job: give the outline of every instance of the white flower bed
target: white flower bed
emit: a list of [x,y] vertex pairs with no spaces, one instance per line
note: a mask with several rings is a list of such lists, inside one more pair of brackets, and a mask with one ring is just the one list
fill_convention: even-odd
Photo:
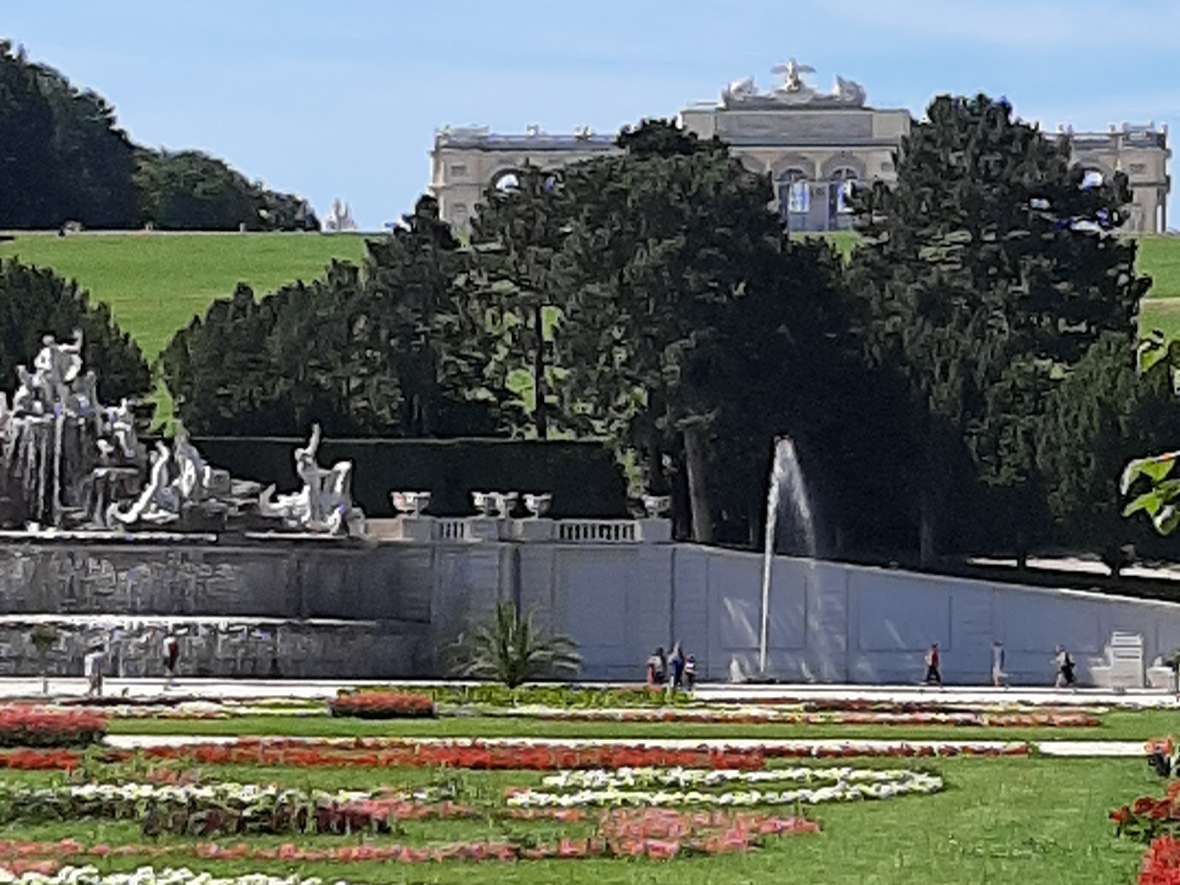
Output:
[[635,768],[576,770],[563,771],[543,778],[543,786],[559,789],[597,789],[652,786],[673,787],[716,787],[734,783],[749,784],[761,784],[791,782],[808,784],[850,782],[867,783],[882,783],[904,781],[917,775],[912,771],[896,770],[858,769],[843,766],[822,768],[796,767],[754,771],[727,769],[656,768],[652,767]]
[[[792,768],[754,772],[730,770],[680,769],[639,769],[568,771],[544,778],[543,785],[556,789],[568,789],[572,792],[527,789],[514,792],[506,799],[508,806],[528,808],[566,808],[590,806],[695,806],[720,807],[803,804],[883,799],[910,794],[932,794],[942,789],[943,782],[940,776],[907,770],[871,770],[840,767],[821,769]],[[801,782],[824,785],[777,790],[749,789],[705,793],[700,788],[734,784]]]
[[[23,885],[321,885],[322,880],[318,878],[302,878],[293,875],[288,877],[274,876],[258,873],[228,878],[217,878],[208,873],[190,871],[188,868],[156,870],[151,867],[142,867],[131,873],[115,873],[102,875],[93,866],[73,867],[66,866],[52,876],[30,872],[17,876],[0,867],[0,883],[19,883]],[[337,885],[344,885],[343,880],[338,880]]]
[[54,787],[31,788],[21,785],[0,785],[0,797],[26,803],[71,801],[83,804],[132,804],[150,801],[175,804],[208,803],[236,806],[251,806],[265,800],[276,802],[313,800],[318,803],[347,804],[377,798],[406,801],[431,802],[453,797],[448,788],[432,787],[401,793],[342,790],[333,792],[314,790],[309,793],[302,790],[269,785],[222,782],[205,785],[178,785],[126,782],[122,783],[93,783]]

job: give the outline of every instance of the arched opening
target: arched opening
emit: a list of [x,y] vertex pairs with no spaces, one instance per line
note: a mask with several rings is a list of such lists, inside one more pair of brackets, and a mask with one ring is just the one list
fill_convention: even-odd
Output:
[[806,214],[810,208],[810,194],[806,172],[799,168],[792,167],[785,170],[779,176],[776,189],[781,211],[785,220],[792,214]]
[[518,190],[520,185],[520,181],[516,172],[512,170],[507,170],[498,174],[493,180],[492,185],[494,189],[506,193]]
[[831,188],[829,189],[832,213],[838,222],[842,219],[838,216],[851,216],[853,209],[850,200],[856,183],[859,179],[858,171],[850,167],[839,167],[830,173]]

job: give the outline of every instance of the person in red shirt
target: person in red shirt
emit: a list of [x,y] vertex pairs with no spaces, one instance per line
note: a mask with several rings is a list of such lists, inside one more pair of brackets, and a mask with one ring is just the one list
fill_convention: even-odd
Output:
[[940,655],[938,643],[936,642],[931,645],[925,657],[925,661],[927,669],[924,681],[928,684],[936,684],[941,686],[942,682],[940,670]]
[[171,687],[175,679],[180,649],[179,642],[174,630],[169,629],[164,638],[162,650],[167,677],[166,687]]

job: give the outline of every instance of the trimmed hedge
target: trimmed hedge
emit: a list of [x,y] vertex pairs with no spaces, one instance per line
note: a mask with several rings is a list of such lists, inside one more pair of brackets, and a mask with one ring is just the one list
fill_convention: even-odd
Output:
[[[368,439],[325,439],[320,448],[319,463],[326,465],[346,459],[354,462],[353,497],[369,517],[394,516],[389,492],[396,490],[426,490],[432,492],[431,515],[464,515],[472,513],[471,491],[549,492],[553,495],[551,514],[556,517],[618,517],[626,514],[626,490],[623,475],[610,450],[596,442],[471,439],[432,440]],[[280,493],[300,488],[293,466],[293,450],[307,441],[293,438],[231,437],[202,437],[193,440],[208,461],[237,477],[276,485]]]

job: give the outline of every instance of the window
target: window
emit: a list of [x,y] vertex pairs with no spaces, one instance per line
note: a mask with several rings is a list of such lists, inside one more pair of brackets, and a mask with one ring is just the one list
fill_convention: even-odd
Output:
[[853,211],[848,198],[851,196],[855,181],[859,179],[856,170],[842,166],[831,173],[831,180],[834,186],[836,206],[836,212],[847,214]]
[[805,213],[809,211],[809,185],[805,174],[801,169],[787,169],[780,177],[779,192],[780,204],[785,205],[787,213]]

